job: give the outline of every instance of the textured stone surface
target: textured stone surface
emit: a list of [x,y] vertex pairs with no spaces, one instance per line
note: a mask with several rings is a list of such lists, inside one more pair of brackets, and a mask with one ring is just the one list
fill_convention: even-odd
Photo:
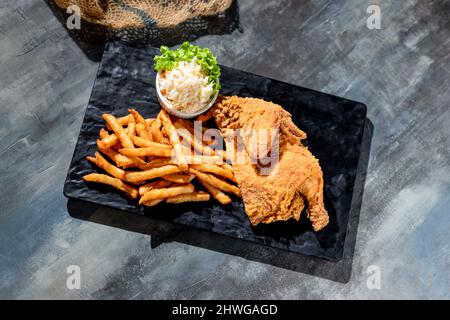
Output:
[[[173,233],[174,242],[166,239],[160,245],[152,225],[138,225],[129,214],[103,208],[97,209],[70,204],[63,196],[62,188],[98,65],[86,57],[45,3],[37,0],[4,0],[0,6],[0,193],[0,298],[272,298],[276,299],[351,298],[450,298],[449,249],[450,165],[450,42],[449,1],[300,1],[240,1],[239,18],[243,32],[236,31],[229,35],[203,37],[195,42],[216,51],[222,64],[363,102],[368,105],[368,116],[374,125],[374,136],[359,223],[350,281],[345,284],[329,280],[332,267],[328,263],[316,264],[314,270],[288,268],[267,263],[275,253],[257,248],[247,249],[238,255],[187,244],[207,238],[203,233],[186,233],[161,227],[156,234]],[[81,290],[66,289],[66,267],[73,264],[79,265],[82,272]],[[380,4],[382,15],[381,30],[366,29],[367,5]],[[378,265],[381,271],[381,290],[369,290],[366,284],[369,265]],[[310,261],[286,258],[285,262],[298,266],[309,265]]]

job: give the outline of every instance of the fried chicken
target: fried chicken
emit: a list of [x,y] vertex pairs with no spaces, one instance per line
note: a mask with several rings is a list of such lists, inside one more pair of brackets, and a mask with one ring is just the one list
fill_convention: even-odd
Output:
[[[291,115],[280,106],[260,99],[234,97],[220,97],[213,108],[212,112],[217,125],[225,139],[227,149],[231,148],[235,150],[235,156],[232,165],[237,182],[241,190],[246,212],[252,225],[277,221],[283,221],[293,218],[297,221],[307,202],[307,214],[316,232],[328,224],[329,218],[323,202],[323,175],[318,161],[305,146],[301,145],[301,140],[306,138],[306,134],[297,127],[291,120]],[[263,140],[257,132],[267,135]],[[252,140],[256,133],[259,139]]]

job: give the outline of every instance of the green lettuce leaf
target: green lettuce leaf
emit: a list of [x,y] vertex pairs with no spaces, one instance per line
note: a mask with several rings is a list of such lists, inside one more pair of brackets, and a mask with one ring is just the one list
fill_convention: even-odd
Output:
[[193,45],[188,42],[184,42],[180,47],[174,50],[170,50],[167,46],[161,46],[160,49],[161,55],[156,55],[154,58],[154,67],[155,71],[160,72],[168,70],[171,70],[177,66],[179,61],[191,61],[196,57],[196,62],[200,64],[205,75],[209,76],[209,82],[213,85],[214,93],[218,91],[221,88],[219,80],[220,74],[220,68],[217,63],[217,59],[208,48],[203,48]]

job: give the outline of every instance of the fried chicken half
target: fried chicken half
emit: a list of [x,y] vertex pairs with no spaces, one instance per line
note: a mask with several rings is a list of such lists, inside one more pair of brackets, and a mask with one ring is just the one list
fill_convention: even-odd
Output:
[[[301,213],[307,203],[307,214],[315,231],[320,230],[328,224],[329,220],[323,201],[323,174],[318,161],[305,146],[301,145],[301,140],[306,138],[306,134],[302,131],[292,122],[290,114],[277,104],[254,98],[220,97],[211,111],[218,127],[224,137],[227,149],[232,147],[235,151],[232,165],[237,182],[241,190],[246,212],[252,225],[277,221],[283,221],[292,218],[299,220]],[[251,140],[257,131],[260,138],[262,133],[267,135],[262,139]]]

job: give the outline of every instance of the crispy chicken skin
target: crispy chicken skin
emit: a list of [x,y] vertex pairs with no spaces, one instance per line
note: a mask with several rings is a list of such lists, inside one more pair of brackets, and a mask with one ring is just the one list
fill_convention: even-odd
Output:
[[[283,221],[292,218],[299,220],[301,213],[307,203],[307,214],[315,231],[320,230],[328,224],[329,219],[323,203],[323,175],[318,161],[307,148],[301,144],[301,140],[306,138],[306,134],[294,125],[291,119],[291,115],[280,106],[260,99],[250,98],[234,97],[220,97],[213,108],[212,113],[217,125],[225,139],[227,148],[234,148],[236,155],[232,164],[237,182],[240,187],[246,211],[252,225],[277,221]],[[250,140],[251,133],[261,129],[275,129],[276,134],[270,134],[266,141],[267,153],[252,153]],[[258,162],[277,152],[277,161],[269,170],[262,174],[262,165]],[[229,136],[239,129],[243,133],[241,147],[236,138]]]

